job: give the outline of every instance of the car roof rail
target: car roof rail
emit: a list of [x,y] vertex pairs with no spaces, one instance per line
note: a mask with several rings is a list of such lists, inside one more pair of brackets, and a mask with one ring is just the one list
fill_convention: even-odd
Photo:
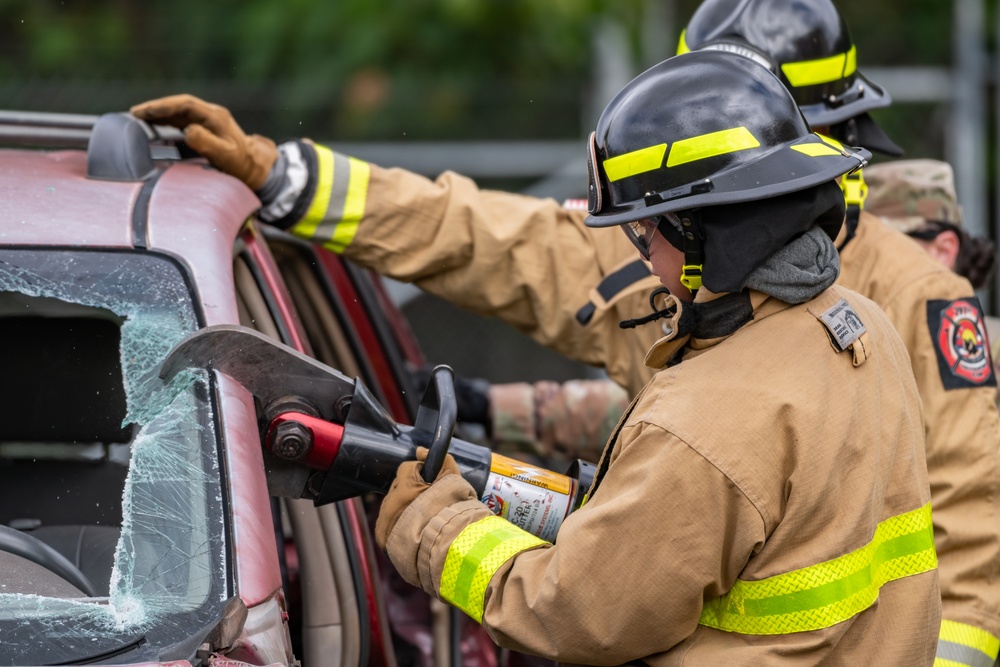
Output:
[[94,179],[124,181],[139,181],[147,179],[156,173],[154,159],[177,159],[193,155],[184,144],[182,131],[172,127],[150,125],[126,113],[114,113],[91,115],[16,111],[0,111],[0,145],[8,145],[50,148],[86,148],[88,157],[87,177]]

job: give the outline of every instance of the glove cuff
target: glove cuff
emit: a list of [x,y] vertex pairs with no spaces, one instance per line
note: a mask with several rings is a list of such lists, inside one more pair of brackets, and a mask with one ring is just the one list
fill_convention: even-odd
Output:
[[316,190],[318,169],[315,149],[308,141],[296,140],[281,144],[278,148],[278,159],[275,163],[264,184],[257,192],[263,205],[259,215],[262,221],[283,229],[288,229],[305,216]]
[[264,207],[268,207],[275,202],[278,197],[285,188],[288,178],[288,159],[283,151],[279,151],[277,159],[271,169],[261,187],[255,192]]

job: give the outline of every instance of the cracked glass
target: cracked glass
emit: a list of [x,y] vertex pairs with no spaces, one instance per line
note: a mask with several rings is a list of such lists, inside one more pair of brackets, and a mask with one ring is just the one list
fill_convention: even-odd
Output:
[[190,658],[217,622],[231,591],[218,437],[208,373],[187,371],[165,384],[156,375],[161,361],[176,342],[199,327],[191,291],[178,264],[165,257],[139,252],[14,249],[0,251],[0,368],[5,368],[0,403],[0,665],[129,662]]

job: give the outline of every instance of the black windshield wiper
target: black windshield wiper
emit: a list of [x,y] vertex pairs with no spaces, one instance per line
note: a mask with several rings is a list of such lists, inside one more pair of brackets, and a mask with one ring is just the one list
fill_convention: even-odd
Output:
[[110,658],[116,657],[136,649],[143,645],[146,641],[145,635],[140,635],[123,644],[111,649],[83,657],[77,657],[64,661],[49,663],[46,664],[53,667],[64,665],[76,665],[91,664],[105,661]]

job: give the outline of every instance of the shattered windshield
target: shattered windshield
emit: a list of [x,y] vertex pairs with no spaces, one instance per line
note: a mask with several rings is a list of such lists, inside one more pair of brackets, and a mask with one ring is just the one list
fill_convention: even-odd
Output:
[[132,662],[190,657],[220,614],[230,592],[223,490],[211,389],[207,373],[191,371],[164,385],[156,375],[160,362],[175,343],[199,326],[191,292],[177,263],[149,253],[21,249],[0,251],[0,368],[4,368],[0,405],[0,665]]

